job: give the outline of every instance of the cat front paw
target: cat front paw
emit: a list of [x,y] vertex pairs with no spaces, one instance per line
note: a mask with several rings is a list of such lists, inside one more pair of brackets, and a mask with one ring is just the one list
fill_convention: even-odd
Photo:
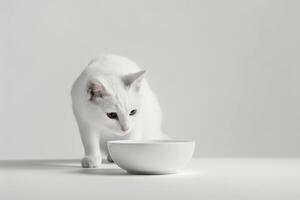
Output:
[[101,157],[97,156],[99,157],[95,156],[86,156],[81,160],[81,164],[83,168],[99,168],[101,165]]

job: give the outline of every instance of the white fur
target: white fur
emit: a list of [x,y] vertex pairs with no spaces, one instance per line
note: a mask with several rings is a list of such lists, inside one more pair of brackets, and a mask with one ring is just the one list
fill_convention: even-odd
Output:
[[[161,110],[156,96],[150,88],[146,80],[141,76],[139,81],[132,82],[134,86],[127,87],[123,80],[126,75],[142,71],[135,63],[128,59],[123,57],[112,55],[107,55],[92,60],[76,80],[73,85],[71,93],[74,114],[78,125],[85,152],[85,156],[82,161],[82,167],[99,167],[102,158],[109,158],[106,141],[111,140],[133,139],[135,140],[144,139],[164,139],[168,137],[161,132]],[[89,81],[99,81],[105,89],[105,96],[94,101],[89,100],[88,87]],[[116,112],[121,116],[119,120],[107,118],[106,112]],[[128,113],[133,109],[137,109],[137,114],[130,117]],[[125,132],[120,129],[130,129]]]

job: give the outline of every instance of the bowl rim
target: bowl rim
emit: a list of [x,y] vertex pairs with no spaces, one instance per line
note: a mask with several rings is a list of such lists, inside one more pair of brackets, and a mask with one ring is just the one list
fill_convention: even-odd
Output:
[[159,144],[182,144],[195,143],[195,141],[193,140],[186,140],[168,139],[164,139],[162,140],[111,140],[106,142],[109,144],[122,144],[131,145],[152,144],[152,145]]

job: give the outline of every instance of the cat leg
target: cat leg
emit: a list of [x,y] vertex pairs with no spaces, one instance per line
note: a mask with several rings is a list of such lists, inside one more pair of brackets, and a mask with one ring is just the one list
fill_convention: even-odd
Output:
[[102,157],[100,152],[99,141],[99,134],[95,131],[88,129],[82,130],[81,128],[81,137],[84,148],[85,153],[85,157],[82,159],[81,163],[83,168],[99,168],[101,164]]
[[113,163],[114,162],[111,157],[109,153],[108,153],[107,157],[107,161],[111,163]]
[[108,150],[107,141],[113,139],[111,138],[109,139],[105,138],[101,138],[100,141],[100,148],[102,155],[103,159],[106,159],[102,161],[104,162],[108,162],[109,163],[113,162],[113,161],[110,155]]

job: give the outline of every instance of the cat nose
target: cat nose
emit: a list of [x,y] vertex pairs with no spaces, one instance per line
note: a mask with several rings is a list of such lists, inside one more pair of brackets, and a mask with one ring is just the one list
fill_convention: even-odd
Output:
[[126,132],[130,129],[127,127],[123,127],[120,129],[124,132]]

